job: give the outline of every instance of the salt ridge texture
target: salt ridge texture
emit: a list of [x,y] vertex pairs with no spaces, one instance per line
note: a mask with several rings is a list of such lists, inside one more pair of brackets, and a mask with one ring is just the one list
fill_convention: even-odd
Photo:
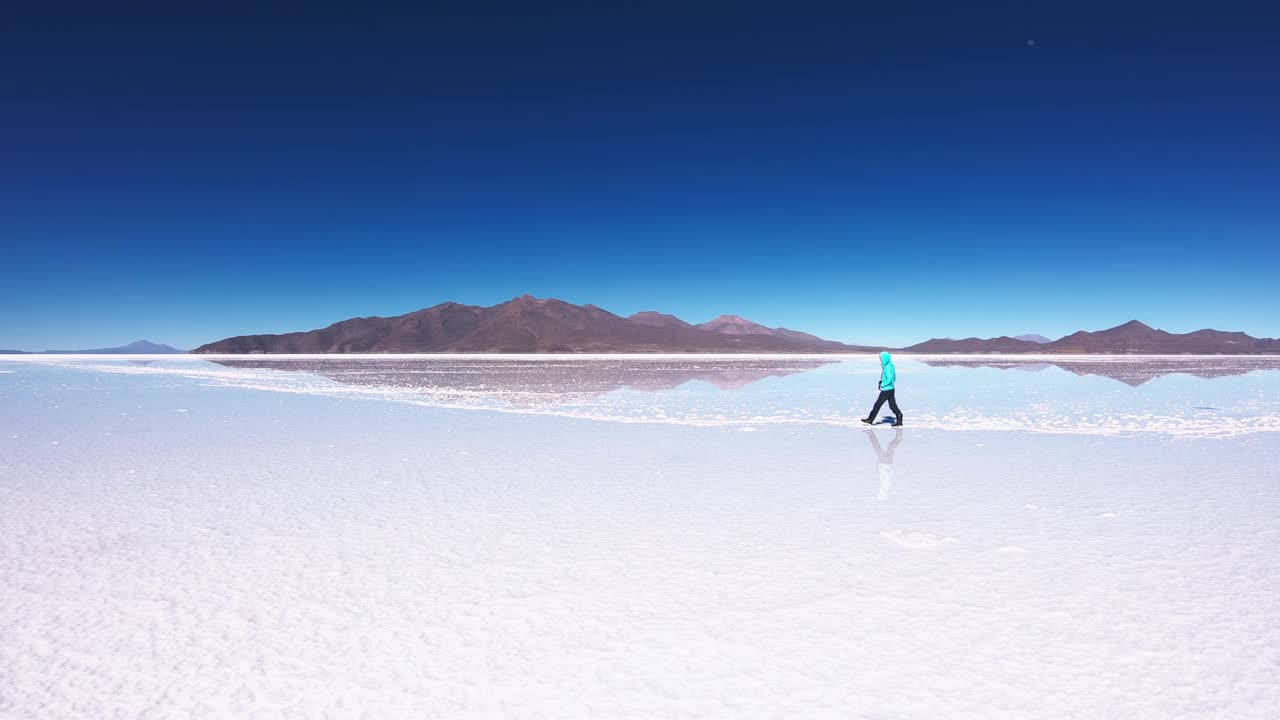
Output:
[[[653,406],[683,418],[800,417],[802,422],[762,423],[745,435],[736,425],[604,422],[537,413],[548,398],[505,375],[508,413],[404,402],[423,387],[389,388],[384,396],[309,373],[225,368],[197,376],[125,363],[123,372],[45,362],[15,364],[0,389],[0,718],[334,717],[885,718],[1274,718],[1280,700],[1279,448],[1271,431],[1203,438],[1169,432],[1037,434],[1013,430],[857,429],[806,420],[844,405],[863,410],[875,378],[869,362],[857,360],[723,389],[699,381],[656,392],[625,388],[568,401],[612,417]],[[1275,372],[1206,379],[1172,375],[1138,387],[1052,370],[1022,374],[979,368],[933,368],[904,361],[904,409],[972,407],[984,417],[1057,405],[1082,424],[1122,405],[1171,417],[1214,411],[1248,422],[1249,413],[1274,411]],[[731,387],[741,376],[706,367],[699,373]],[[336,389],[277,392],[291,383]],[[780,369],[758,364],[748,378]]]

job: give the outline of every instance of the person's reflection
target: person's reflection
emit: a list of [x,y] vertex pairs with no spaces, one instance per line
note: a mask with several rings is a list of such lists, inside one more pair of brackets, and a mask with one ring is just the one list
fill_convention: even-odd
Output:
[[868,437],[873,450],[876,454],[879,478],[879,490],[876,499],[882,501],[887,498],[894,479],[894,455],[903,438],[903,428],[896,428],[894,439],[889,444],[887,453],[881,445],[876,432],[870,428],[863,431]]

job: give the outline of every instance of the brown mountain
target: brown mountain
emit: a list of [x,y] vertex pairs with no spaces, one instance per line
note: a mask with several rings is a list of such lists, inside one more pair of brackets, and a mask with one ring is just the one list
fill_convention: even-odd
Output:
[[866,349],[814,338],[817,342],[776,335],[752,333],[730,334],[697,327],[658,313],[642,313],[640,318],[622,318],[593,305],[579,306],[553,299],[539,299],[526,295],[492,307],[469,306],[450,302],[396,317],[353,318],[322,329],[278,335],[255,335],[234,337],[200,346],[195,353],[298,353],[567,352],[852,352]]
[[1265,351],[1272,341],[1258,339],[1241,332],[1225,332],[1207,329],[1184,334],[1176,334],[1156,329],[1135,320],[1113,328],[1096,332],[1078,332],[1043,346],[1044,352],[1080,354],[1096,353],[1119,354],[1249,354]]
[[1048,343],[1034,343],[1007,337],[988,339],[969,338],[964,340],[935,339],[906,348],[907,352],[928,353],[1035,353],[1058,354],[1245,354],[1280,353],[1280,340],[1255,338],[1241,332],[1226,332],[1208,329],[1182,334],[1171,333],[1156,329],[1135,320],[1116,327],[1096,332],[1080,331]]
[[672,315],[662,313],[654,311],[642,311],[629,316],[627,319],[634,323],[655,327],[678,328],[693,328],[694,326]]
[[1004,336],[991,339],[981,339],[974,337],[962,339],[936,338],[905,348],[904,352],[917,353],[1022,353],[1035,352],[1043,347],[1040,343]]
[[823,339],[814,335],[784,328],[770,328],[734,315],[722,315],[712,320],[697,325],[698,328],[728,335],[758,335],[786,339],[799,343],[820,346],[837,344]]
[[770,335],[775,331],[771,329],[735,315],[722,315],[710,321],[698,324],[697,327],[702,329],[725,334],[740,335],[755,334]]

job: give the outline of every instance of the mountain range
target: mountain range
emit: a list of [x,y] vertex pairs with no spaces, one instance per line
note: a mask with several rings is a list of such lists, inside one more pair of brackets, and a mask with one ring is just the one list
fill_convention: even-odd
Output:
[[1243,333],[1204,330],[1179,335],[1156,329],[1135,320],[1100,332],[1080,331],[1053,341],[1037,334],[1013,337],[949,339],[938,338],[904,348],[844,344],[786,328],[772,328],[729,314],[695,325],[668,314],[647,310],[624,318],[590,304],[580,306],[554,299],[541,299],[525,295],[488,308],[449,302],[400,316],[353,318],[320,329],[295,333],[236,336],[201,346],[192,352],[206,354],[434,353],[659,352],[721,353],[851,353],[891,349],[920,354],[1234,354],[1280,353],[1280,340],[1255,338]]
[[78,350],[49,350],[33,352],[10,350],[0,350],[0,354],[185,354],[186,351],[180,350],[167,345],[153,343],[147,340],[139,340],[120,347]]
[[591,304],[580,306],[554,299],[540,299],[525,295],[488,308],[449,302],[400,316],[356,318],[336,323],[322,329],[276,335],[253,335],[228,338],[198,347],[195,353],[425,353],[458,352],[531,353],[560,352],[639,353],[653,352],[762,353],[809,352],[818,353],[870,351],[874,349],[840,343],[784,328],[770,328],[728,314],[697,326],[673,316],[651,311],[621,317]]
[[1251,354],[1280,353],[1280,339],[1256,338],[1241,332],[1226,332],[1208,329],[1183,334],[1169,333],[1134,320],[1119,326],[1097,332],[1079,331],[1054,341],[1040,342],[1004,336],[990,339],[968,338],[960,340],[948,339],[934,339],[904,348],[905,352],[927,354],[968,353],[1035,354]]
[[[845,344],[787,328],[771,328],[734,315],[722,315],[708,322],[693,325],[673,315],[647,310],[624,318],[590,304],[580,306],[554,299],[541,299],[526,295],[487,308],[448,302],[399,316],[351,318],[320,329],[292,333],[235,336],[200,346],[191,352],[205,354],[435,353],[657,353],[852,353],[888,350],[918,354],[1280,354],[1280,339],[1256,338],[1244,333],[1207,329],[1181,334],[1155,329],[1136,320],[1101,331],[1080,331],[1055,340],[1034,334],[988,338],[936,338],[903,348]],[[166,345],[141,340],[119,347],[82,350],[47,350],[40,353],[0,350],[0,354],[179,354],[185,352]]]

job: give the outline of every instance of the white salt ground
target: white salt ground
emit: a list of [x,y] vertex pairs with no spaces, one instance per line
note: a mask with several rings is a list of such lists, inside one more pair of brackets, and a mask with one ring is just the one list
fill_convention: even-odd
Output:
[[[1275,410],[1275,372],[1209,379],[1170,375],[1132,389],[1109,378],[918,366],[908,362],[921,415],[963,405],[965,372],[990,402],[972,411],[993,418],[1004,408],[1065,407],[1063,426],[1087,428],[1075,411],[1173,418],[1226,399],[1249,432],[1204,438],[1170,431],[1038,434],[1007,428],[864,430],[819,422],[700,427],[441,408],[384,397],[319,393],[272,392],[166,371],[137,373],[31,362],[0,380],[0,710],[2,718],[391,717],[1275,718],[1280,702],[1279,436],[1250,422]],[[574,403],[625,418],[646,397],[678,417],[774,415],[770,402],[800,417],[824,418],[846,399],[866,399],[865,375],[855,362],[725,390],[707,386],[646,393],[620,389]],[[269,388],[270,372],[250,382]]]

